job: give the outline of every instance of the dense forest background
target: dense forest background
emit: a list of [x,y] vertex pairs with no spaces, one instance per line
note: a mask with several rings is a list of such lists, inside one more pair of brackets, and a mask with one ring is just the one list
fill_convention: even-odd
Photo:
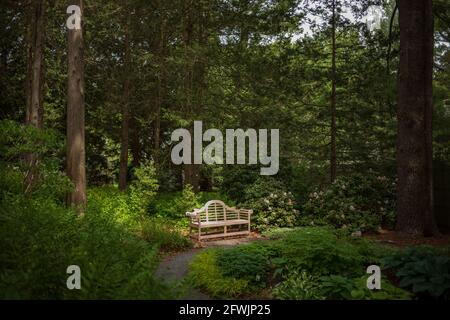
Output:
[[[55,290],[38,281],[33,288],[23,289],[26,277],[12,276],[19,269],[34,275],[49,267],[50,260],[58,260],[56,270],[75,257],[84,261],[100,261],[98,265],[88,267],[94,279],[112,261],[135,260],[142,256],[141,245],[128,241],[130,256],[118,257],[111,251],[122,246],[122,231],[112,232],[121,223],[142,235],[150,245],[168,233],[167,246],[185,246],[185,238],[162,226],[161,219],[185,229],[184,212],[214,197],[255,209],[255,229],[260,231],[276,227],[329,224],[362,232],[396,227],[397,176],[399,73],[401,61],[401,27],[399,21],[399,4],[394,1],[296,0],[267,0],[75,1],[2,1],[0,5],[0,147],[2,203],[2,248],[0,256],[5,262],[2,274],[6,295],[22,297],[39,295],[60,296]],[[204,128],[280,129],[280,170],[276,176],[259,176],[259,166],[237,165],[174,165],[171,160],[171,133],[178,128],[192,129],[195,120],[202,120]],[[434,213],[441,231],[449,227],[450,157],[450,6],[447,0],[434,0],[433,4],[432,103],[433,128],[424,129],[423,134],[431,133],[434,173]],[[82,9],[82,31],[69,31],[67,7],[77,3]],[[365,20],[370,5],[382,6],[384,13],[380,28],[370,31]],[[124,298],[143,293],[135,287],[144,272],[140,271],[122,292]],[[276,204],[266,205],[267,194],[280,194]],[[76,212],[85,214],[83,223],[66,205],[77,204]],[[42,270],[29,269],[29,262],[43,260]],[[422,232],[423,227],[405,223],[407,231]],[[156,285],[148,293],[152,298],[160,291]],[[67,230],[59,234],[48,235],[45,230]],[[42,244],[35,252],[27,246],[37,242]],[[123,273],[140,266],[130,262]],[[60,248],[50,249],[56,241],[61,241]],[[87,298],[104,294],[91,291]],[[77,247],[63,248],[74,242],[80,243]],[[130,279],[117,277],[120,285]],[[96,249],[93,243],[100,239],[102,244]],[[13,257],[7,254],[22,247]],[[421,72],[409,76],[421,78]],[[103,258],[94,258],[101,250]]]
[[[208,128],[279,128],[281,133],[282,179],[291,180],[293,171],[304,171],[307,178],[325,182],[330,165],[331,26],[328,22],[331,8],[323,5],[299,6],[298,1],[238,1],[152,2],[132,1],[120,5],[105,1],[85,4],[85,22],[86,159],[88,183],[94,185],[118,182],[122,136],[127,134],[130,153],[129,167],[139,165],[144,159],[153,159],[161,174],[170,179],[162,179],[164,189],[180,189],[182,181],[181,168],[171,165],[169,148],[171,131],[181,127],[192,127],[193,120],[202,120]],[[353,6],[338,1],[336,53],[336,152],[338,174],[371,170],[386,174],[394,173],[395,121],[395,88],[398,60],[398,19],[389,20],[394,4],[386,3],[386,16],[380,29],[371,34],[361,20],[346,19],[341,10],[352,11],[358,17],[365,15],[367,3]],[[67,95],[67,48],[65,27],[67,4],[62,1],[50,1],[47,8],[45,28],[39,31],[45,34],[42,116],[43,128],[52,128],[65,135]],[[25,118],[26,36],[28,9],[22,2],[4,2],[2,10],[2,117],[22,122]],[[436,11],[434,97],[435,113],[435,157],[445,159],[448,94],[448,29],[446,12],[438,9],[445,4],[438,1]],[[194,169],[195,175],[185,177],[194,189],[215,187],[213,169],[203,166]],[[318,17],[307,34],[303,29],[307,18]]]

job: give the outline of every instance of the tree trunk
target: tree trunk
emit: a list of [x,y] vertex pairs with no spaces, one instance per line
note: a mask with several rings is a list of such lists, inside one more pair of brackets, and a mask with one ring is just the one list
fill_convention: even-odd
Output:
[[[39,128],[43,128],[43,108],[44,62],[46,15],[46,0],[34,1],[30,4],[30,10],[28,18],[27,45],[27,64],[26,87],[26,115],[25,124]],[[29,168],[25,178],[25,192],[28,193],[30,192],[38,174],[37,167],[38,158],[36,154],[28,154],[24,157]]]
[[438,233],[433,214],[432,169],[432,74],[433,62],[433,31],[432,0],[419,0],[415,1],[399,0],[400,39],[400,58],[398,92],[398,105],[397,116],[398,124],[397,147],[397,172],[398,176],[397,205],[398,216],[396,229],[401,232],[416,234],[433,235]]
[[139,167],[141,163],[142,154],[142,147],[139,135],[140,135],[140,129],[139,124],[137,120],[134,116],[130,116],[130,132],[131,136],[130,143],[130,148],[132,155],[132,166],[135,167]]
[[156,49],[158,60],[158,65],[157,84],[155,100],[155,111],[154,134],[154,159],[157,165],[159,164],[160,144],[161,118],[162,94],[162,90],[163,82],[165,77],[164,58],[164,52],[166,43],[165,38],[166,21],[164,17],[160,25],[159,36],[156,45]]
[[159,75],[158,76],[157,83],[157,87],[155,101],[155,112],[154,133],[154,151],[153,153],[155,162],[157,163],[159,162],[160,140],[161,121],[160,117],[161,111],[161,79]]
[[31,6],[29,30],[28,33],[29,41],[27,63],[27,77],[28,83],[27,96],[26,123],[28,125],[32,125],[38,128],[43,128],[43,101],[44,65],[45,35],[46,13],[46,0],[37,0],[32,2]]
[[119,190],[125,190],[127,186],[128,160],[129,131],[129,111],[130,89],[130,66],[131,60],[130,43],[128,25],[129,21],[127,21],[127,25],[125,26],[124,45],[124,80],[123,91],[122,114],[121,137],[121,152],[120,156],[119,179]]
[[336,148],[336,2],[337,1],[333,0],[332,9],[332,25],[331,29],[332,37],[332,85],[330,102],[331,120],[330,135],[331,139],[330,146],[330,180],[332,184],[336,178],[337,163]]
[[[193,123],[193,116],[194,116],[192,99],[193,97],[193,66],[189,61],[185,61],[186,65],[186,70],[184,88],[185,92],[185,109],[186,115],[190,123]],[[188,57],[192,48],[193,28],[194,28],[193,17],[193,1],[189,1],[185,6],[186,15],[185,19],[184,32],[184,44],[185,48],[186,58]],[[184,164],[184,176],[183,183],[184,185],[189,184],[192,186],[194,191],[199,191],[199,182],[198,165],[193,164]],[[191,131],[191,137],[193,132]],[[191,158],[191,163],[193,160]]]
[[[68,195],[68,204],[76,206],[80,213],[83,213],[86,206],[86,179],[85,156],[85,117],[84,94],[84,78],[83,35],[83,26],[79,29],[74,29],[68,30],[68,89],[67,122],[67,174],[74,185],[74,191]],[[83,0],[74,1],[70,3],[80,6],[81,12],[81,19],[83,20]]]

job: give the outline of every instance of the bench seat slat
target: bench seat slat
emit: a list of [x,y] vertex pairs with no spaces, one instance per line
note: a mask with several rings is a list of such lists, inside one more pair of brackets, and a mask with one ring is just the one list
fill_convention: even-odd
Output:
[[[234,220],[220,221],[214,221],[202,222],[200,223],[201,227],[205,227],[205,228],[209,227],[220,226],[230,225],[247,224],[249,223],[249,221],[244,219],[232,219]],[[191,224],[194,226],[198,226],[198,223],[195,222]]]

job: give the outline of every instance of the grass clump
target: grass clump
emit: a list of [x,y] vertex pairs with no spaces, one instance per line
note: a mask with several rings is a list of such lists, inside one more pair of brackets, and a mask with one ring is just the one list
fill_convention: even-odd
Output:
[[251,287],[248,280],[235,278],[230,276],[225,276],[220,269],[216,262],[217,260],[218,250],[205,250],[197,255],[190,264],[189,269],[188,278],[192,285],[196,287],[205,289],[211,296],[219,298],[235,298],[248,292]]

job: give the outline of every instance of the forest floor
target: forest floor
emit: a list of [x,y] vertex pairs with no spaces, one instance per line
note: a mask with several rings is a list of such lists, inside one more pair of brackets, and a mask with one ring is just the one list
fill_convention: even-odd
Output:
[[450,233],[447,231],[439,236],[435,237],[427,237],[411,235],[403,234],[388,230],[383,230],[376,234],[372,234],[362,235],[364,237],[379,243],[383,243],[402,247],[419,245],[442,246],[450,246]]
[[[186,251],[168,254],[163,258],[155,273],[156,277],[170,283],[175,281],[179,282],[184,280],[188,271],[189,264],[198,253],[208,248],[225,248],[234,246],[259,240],[263,239],[255,233],[250,236],[245,238],[231,238],[220,240],[203,241],[200,243],[196,242],[193,248]],[[181,299],[192,300],[210,300],[212,298],[194,288],[188,288],[186,295]]]
[[[255,241],[261,241],[265,239],[256,233],[252,233],[249,237],[241,238],[233,238],[195,242],[194,247],[186,251],[171,253],[167,253],[162,259],[155,273],[156,277],[168,282],[182,282],[186,277],[188,272],[189,264],[198,253],[209,248],[225,248]],[[363,237],[379,243],[402,247],[417,245],[446,246],[450,246],[450,234],[447,232],[438,237],[421,237],[401,234],[394,231],[384,230],[375,234],[364,234]],[[213,298],[193,287],[187,289],[185,296],[181,299],[192,300],[209,300]]]

